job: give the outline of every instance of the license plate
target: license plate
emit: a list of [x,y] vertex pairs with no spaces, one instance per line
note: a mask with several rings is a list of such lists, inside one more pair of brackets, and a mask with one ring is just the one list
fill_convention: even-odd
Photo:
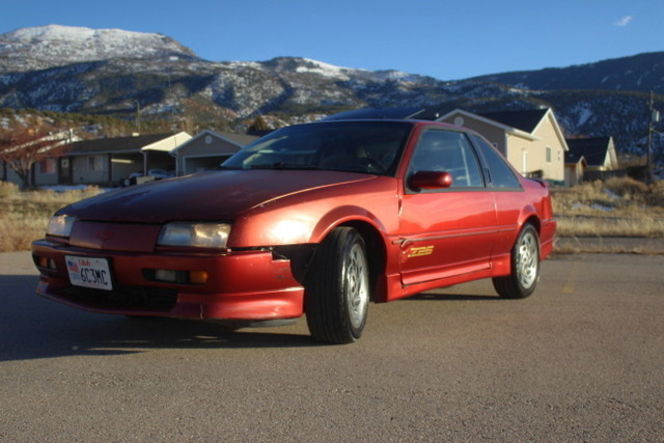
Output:
[[67,269],[70,281],[72,285],[84,287],[111,291],[113,289],[111,279],[111,275],[109,267],[108,260],[103,258],[96,258],[69,256],[65,256],[66,260]]

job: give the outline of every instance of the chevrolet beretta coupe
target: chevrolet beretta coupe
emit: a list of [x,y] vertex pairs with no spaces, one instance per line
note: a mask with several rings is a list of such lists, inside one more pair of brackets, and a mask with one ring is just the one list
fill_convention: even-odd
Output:
[[291,126],[271,133],[238,152],[222,165],[222,169],[106,193],[60,209],[50,220],[46,238],[33,242],[32,255],[41,275],[37,291],[38,295],[86,310],[138,317],[156,316],[192,319],[215,319],[243,325],[305,317],[312,336],[322,342],[345,343],[358,340],[365,326],[369,302],[387,302],[427,290],[490,277],[499,296],[507,298],[529,297],[539,281],[540,261],[551,253],[555,228],[549,191],[543,182],[522,178],[484,138],[467,129],[426,121],[402,120],[342,120]]

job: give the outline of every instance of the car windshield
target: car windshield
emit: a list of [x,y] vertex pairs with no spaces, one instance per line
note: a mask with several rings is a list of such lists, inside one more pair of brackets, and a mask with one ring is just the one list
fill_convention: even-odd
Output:
[[402,122],[357,122],[340,122],[316,123],[286,127],[267,135],[241,150],[222,164],[223,169],[303,169],[347,171],[381,175],[394,175],[402,151],[412,127],[412,123]]

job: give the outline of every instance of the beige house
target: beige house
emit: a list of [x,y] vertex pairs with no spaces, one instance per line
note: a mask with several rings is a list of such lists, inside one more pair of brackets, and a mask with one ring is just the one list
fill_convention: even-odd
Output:
[[587,162],[587,170],[592,171],[609,171],[619,169],[619,164],[614,141],[612,137],[592,137],[588,138],[568,138],[566,141],[569,147],[571,153],[574,153],[576,157],[583,156]]
[[583,182],[583,176],[588,165],[584,156],[571,151],[567,151],[565,157],[565,186],[574,186]]
[[[175,171],[178,176],[194,173],[199,171],[216,169],[222,162],[258,137],[246,135],[229,133],[222,133],[209,130],[205,130],[183,143],[168,152],[171,156],[175,158]],[[146,151],[151,148],[145,148]]]
[[565,179],[564,158],[568,148],[563,132],[550,108],[520,111],[508,111],[476,114],[459,109],[449,112],[436,120],[459,126],[463,126],[474,130],[481,134],[499,150],[517,170],[525,176],[533,176],[542,178],[554,184],[563,184]]

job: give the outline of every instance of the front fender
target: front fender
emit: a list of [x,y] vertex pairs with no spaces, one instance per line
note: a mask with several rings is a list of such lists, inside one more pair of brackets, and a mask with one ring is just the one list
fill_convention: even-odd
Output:
[[349,205],[335,208],[323,216],[315,226],[311,234],[310,243],[319,243],[335,228],[346,223],[359,221],[372,225],[374,229],[381,233],[384,238],[386,229],[382,222],[373,214],[364,208]]

